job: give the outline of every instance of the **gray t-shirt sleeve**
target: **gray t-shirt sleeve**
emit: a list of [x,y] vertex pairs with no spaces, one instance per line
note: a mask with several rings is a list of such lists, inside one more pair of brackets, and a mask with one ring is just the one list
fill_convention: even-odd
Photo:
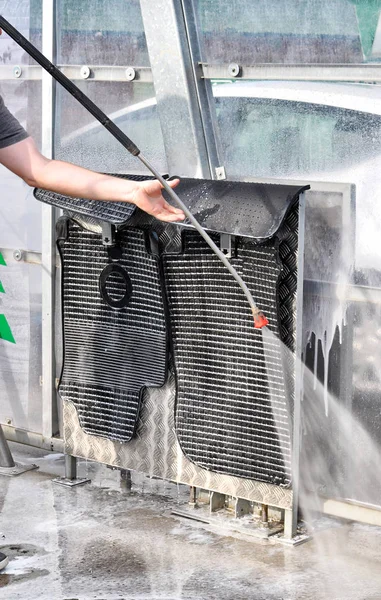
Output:
[[10,112],[5,105],[2,97],[0,95],[0,149],[8,147],[29,137],[28,133],[24,129],[19,122]]

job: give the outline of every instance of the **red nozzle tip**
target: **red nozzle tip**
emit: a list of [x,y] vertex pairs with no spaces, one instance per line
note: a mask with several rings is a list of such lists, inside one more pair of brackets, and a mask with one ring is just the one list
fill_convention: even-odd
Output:
[[254,328],[260,329],[268,325],[270,323],[269,322],[265,315],[261,312],[260,312],[255,315],[254,316]]

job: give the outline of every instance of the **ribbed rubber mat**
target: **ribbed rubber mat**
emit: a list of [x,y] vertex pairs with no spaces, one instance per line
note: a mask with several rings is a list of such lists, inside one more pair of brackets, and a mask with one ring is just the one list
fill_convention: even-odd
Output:
[[[265,360],[262,332],[254,329],[249,308],[240,288],[197,233],[183,232],[183,254],[163,256],[165,279],[170,313],[177,383],[176,430],[183,452],[196,464],[212,471],[288,486],[291,481],[291,422],[293,390],[285,377],[283,353],[278,343],[267,343]],[[269,328],[279,337],[279,322],[289,345],[293,345],[295,324],[293,318],[294,303],[296,291],[297,205],[289,214],[283,227],[278,250],[279,239],[259,245],[245,238],[236,238],[234,257],[230,260],[249,287],[258,304],[270,320]]]
[[[101,236],[84,230],[69,220],[67,240],[59,242],[63,271],[64,366],[59,390],[62,397],[73,402],[77,408],[81,424],[86,432],[122,442],[128,442],[133,435],[137,424],[141,393],[144,388],[161,386],[165,383],[167,364],[167,338],[163,299],[157,260],[147,252],[145,234],[137,229],[127,229],[117,234],[122,257],[116,263],[127,272],[132,286],[132,290],[128,305],[120,310],[112,309],[101,295],[99,287],[100,274],[110,263],[106,248],[102,245]],[[112,299],[121,298],[126,291],[124,282],[114,274],[106,281],[107,292]]]
[[[126,222],[133,214],[136,208],[134,205],[123,202],[111,202],[91,200],[79,198],[74,198],[42,189],[35,188],[34,193],[35,199],[47,204],[52,205],[75,214],[89,217],[96,220],[109,222],[118,225]],[[149,180],[154,178],[149,176],[112,174],[115,177],[137,181]]]

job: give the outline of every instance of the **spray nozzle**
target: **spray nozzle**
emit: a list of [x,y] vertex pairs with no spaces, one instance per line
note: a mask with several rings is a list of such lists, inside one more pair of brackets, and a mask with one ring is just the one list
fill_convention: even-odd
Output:
[[256,308],[256,310],[253,309],[254,324],[254,328],[259,329],[261,329],[269,324],[268,318],[264,315],[265,314]]

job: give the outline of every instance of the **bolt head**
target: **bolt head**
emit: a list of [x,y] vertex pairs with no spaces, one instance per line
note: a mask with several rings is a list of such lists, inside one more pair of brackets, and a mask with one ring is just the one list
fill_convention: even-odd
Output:
[[83,67],[82,65],[80,72],[81,76],[83,79],[87,79],[90,77],[91,71],[89,67],[85,65]]
[[228,72],[231,77],[235,77],[239,76],[241,71],[241,67],[236,63],[230,63],[228,67]]
[[136,72],[134,68],[132,67],[127,67],[125,72],[126,76],[126,78],[128,81],[132,81],[134,80],[136,76]]
[[21,261],[23,258],[23,252],[20,250],[16,250],[13,252],[13,256],[16,261]]

